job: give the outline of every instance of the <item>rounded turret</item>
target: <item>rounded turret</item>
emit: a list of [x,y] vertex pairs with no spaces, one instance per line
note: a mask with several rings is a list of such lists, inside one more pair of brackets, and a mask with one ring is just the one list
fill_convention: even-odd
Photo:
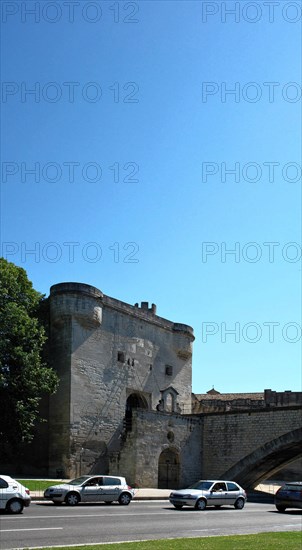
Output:
[[188,325],[180,323],[174,323],[173,326],[175,347],[177,355],[181,358],[186,359],[190,358],[192,355],[192,344],[195,339],[194,335],[194,331],[192,327]]
[[194,333],[194,329],[190,326],[186,324],[178,323],[174,323],[173,326],[173,330],[176,332],[180,332],[184,333],[194,341],[195,340]]
[[53,285],[50,290],[50,314],[51,322],[55,325],[63,323],[66,318],[74,317],[81,325],[94,325],[99,326],[102,322],[102,303],[103,293],[98,289],[88,284],[70,282]]

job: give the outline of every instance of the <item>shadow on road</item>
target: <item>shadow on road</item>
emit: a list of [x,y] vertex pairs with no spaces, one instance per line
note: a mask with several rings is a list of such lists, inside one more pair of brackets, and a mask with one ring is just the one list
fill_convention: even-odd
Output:
[[254,490],[249,490],[251,491],[247,491],[247,502],[264,503],[273,504],[274,502],[274,495],[272,494],[266,493],[262,491]]

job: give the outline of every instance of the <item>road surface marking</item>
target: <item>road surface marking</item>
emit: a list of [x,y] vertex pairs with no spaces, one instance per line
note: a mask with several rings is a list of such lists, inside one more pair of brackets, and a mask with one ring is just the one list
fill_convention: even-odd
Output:
[[44,528],[33,528],[13,529],[9,529],[1,530],[1,533],[5,532],[9,532],[26,531],[33,531],[50,530],[61,530],[64,528],[62,527],[48,527]]
[[192,531],[194,533],[200,533],[206,531],[220,531],[220,529],[190,529],[190,531]]
[[[108,518],[112,517],[113,518],[117,516],[122,516],[120,517],[129,516],[139,516],[162,515],[163,511],[158,512],[143,512],[134,514],[129,512],[122,513],[106,514],[71,514],[73,515],[68,514],[39,516],[29,516],[5,518],[5,520],[11,521],[15,521],[16,519],[20,520],[43,519],[60,519],[71,518],[75,519],[79,518],[100,517],[98,518],[104,517]],[[188,516],[188,511],[177,511],[177,514],[187,514]],[[207,514],[207,512],[203,512],[203,515]]]

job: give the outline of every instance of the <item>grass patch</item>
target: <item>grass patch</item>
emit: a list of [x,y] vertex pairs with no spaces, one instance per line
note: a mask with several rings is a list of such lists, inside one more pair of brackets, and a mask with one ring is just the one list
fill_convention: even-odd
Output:
[[45,489],[50,486],[53,485],[57,484],[62,483],[62,481],[57,479],[58,480],[44,480],[30,479],[32,480],[24,479],[18,479],[17,481],[27,488],[31,491],[36,492],[44,492]]
[[[212,537],[172,539],[141,542],[119,543],[96,545],[86,545],[80,548],[87,550],[121,550],[122,547],[125,550],[221,550],[249,550],[253,549],[262,550],[297,550],[301,548],[302,542],[302,534],[299,532],[271,532],[252,535],[224,536]],[[79,547],[63,547],[62,550],[78,550]],[[56,550],[61,550],[57,547]]]

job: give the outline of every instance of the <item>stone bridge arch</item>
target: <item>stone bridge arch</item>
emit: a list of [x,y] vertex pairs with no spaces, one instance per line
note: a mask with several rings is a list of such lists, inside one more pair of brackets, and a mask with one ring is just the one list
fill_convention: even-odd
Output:
[[270,441],[260,447],[242,459],[236,464],[221,475],[221,479],[232,479],[236,481],[245,488],[254,487],[263,480],[268,478],[284,466],[301,457],[302,457],[302,427]]

